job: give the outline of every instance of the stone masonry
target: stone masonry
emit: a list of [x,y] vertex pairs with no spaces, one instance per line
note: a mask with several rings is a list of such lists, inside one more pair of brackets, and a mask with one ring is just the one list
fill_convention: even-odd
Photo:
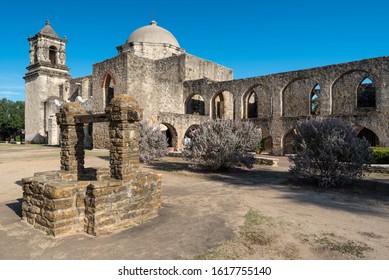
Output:
[[[83,232],[93,235],[104,235],[143,223],[157,216],[161,203],[161,176],[141,170],[139,166],[139,150],[138,146],[139,136],[138,126],[142,116],[142,110],[134,99],[127,95],[120,95],[112,100],[105,114],[93,115],[87,115],[80,104],[72,102],[63,105],[57,117],[61,130],[61,170],[36,173],[33,177],[23,179],[23,190],[22,219],[49,235],[60,236]],[[83,130],[84,123],[109,121],[111,146],[110,151],[110,168],[93,169],[84,167]]]

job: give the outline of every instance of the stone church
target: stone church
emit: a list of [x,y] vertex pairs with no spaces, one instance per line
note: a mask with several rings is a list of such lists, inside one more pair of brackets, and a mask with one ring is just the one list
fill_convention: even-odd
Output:
[[[27,143],[44,143],[55,145],[59,143],[59,133],[55,114],[59,111],[59,107],[66,102],[73,101],[83,104],[89,113],[103,113],[113,97],[119,94],[128,94],[135,98],[144,110],[144,119],[158,125],[166,133],[171,150],[182,150],[185,136],[203,121],[210,119],[247,119],[256,123],[261,129],[267,151],[277,155],[290,153],[291,141],[297,122],[312,117],[334,117],[346,119],[354,125],[360,136],[366,138],[372,146],[389,146],[389,56],[290,72],[240,79],[233,79],[233,70],[187,53],[169,31],[157,25],[155,21],[134,31],[121,46],[116,46],[118,53],[115,57],[94,64],[91,76],[71,78],[66,62],[66,37],[61,39],[48,22],[34,37],[27,38],[30,44],[30,64],[24,77],[26,90],[25,139]],[[85,126],[86,137],[85,145],[95,148],[107,148],[108,134],[108,126],[104,123],[95,123]]]

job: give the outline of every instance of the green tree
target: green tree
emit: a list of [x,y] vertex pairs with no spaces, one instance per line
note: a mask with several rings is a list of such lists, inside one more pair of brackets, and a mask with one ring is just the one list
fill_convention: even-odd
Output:
[[0,100],[0,138],[4,140],[6,138],[17,135],[21,134],[24,127],[24,119],[25,101],[11,101],[4,98]]

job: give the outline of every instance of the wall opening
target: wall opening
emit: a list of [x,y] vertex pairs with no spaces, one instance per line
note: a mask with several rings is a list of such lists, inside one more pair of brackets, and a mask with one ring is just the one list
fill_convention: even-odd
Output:
[[211,102],[212,114],[212,118],[215,119],[233,119],[234,117],[234,101],[232,93],[227,91],[221,91],[213,97]]
[[112,77],[108,74],[107,74],[105,78],[104,85],[105,108],[106,107],[108,107],[111,101],[114,97],[114,90]]
[[196,94],[191,97],[190,97],[186,103],[186,114],[203,115],[205,115],[205,104],[204,100],[202,96],[198,94]]
[[379,139],[377,135],[372,131],[366,128],[364,128],[358,133],[358,137],[361,138],[363,138],[367,140],[370,144],[370,146],[378,146],[379,144]]
[[248,93],[247,98],[245,104],[246,102],[246,118],[257,118],[258,116],[258,100],[256,92],[253,90]]
[[213,100],[213,118],[216,119],[223,119],[224,115],[224,97],[222,93],[217,94]]
[[168,144],[168,148],[171,150],[177,150],[177,140],[178,138],[176,130],[173,126],[167,123],[163,123],[161,124],[160,125],[160,130],[165,134]]
[[283,141],[283,154],[285,155],[290,154],[294,154],[295,152],[293,147],[295,134],[296,134],[295,129],[291,129],[287,134],[285,134]]
[[318,83],[312,90],[310,97],[310,114],[313,115],[319,115],[320,113],[320,103],[319,99],[320,91],[320,86]]
[[361,82],[358,87],[357,92],[357,108],[376,108],[376,91],[375,86],[373,82],[370,78],[366,78],[361,81]]
[[193,134],[192,134],[195,130],[199,128],[199,125],[195,124],[191,125],[186,131],[184,137],[184,147],[188,146],[189,145],[190,145],[191,140],[193,136]]
[[57,53],[57,48],[54,46],[50,46],[49,49],[49,59],[52,66],[55,66],[57,63],[57,57],[56,59]]

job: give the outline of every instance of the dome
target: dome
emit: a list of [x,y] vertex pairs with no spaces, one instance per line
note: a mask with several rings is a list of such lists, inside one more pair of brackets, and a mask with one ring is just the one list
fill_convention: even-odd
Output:
[[176,47],[180,47],[178,42],[174,36],[167,30],[156,25],[158,24],[154,20],[150,22],[150,25],[142,27],[134,31],[127,39],[127,43],[160,43],[166,43],[172,45]]

